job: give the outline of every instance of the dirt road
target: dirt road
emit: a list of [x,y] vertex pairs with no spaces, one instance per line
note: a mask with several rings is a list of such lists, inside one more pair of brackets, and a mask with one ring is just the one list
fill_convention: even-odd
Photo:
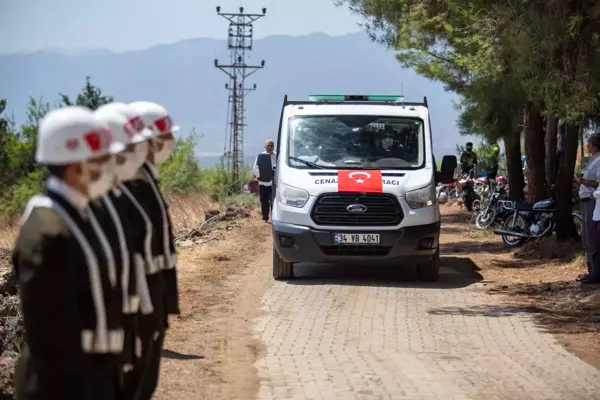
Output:
[[474,399],[600,399],[600,371],[564,349],[523,307],[509,307],[501,296],[491,296],[475,261],[483,264],[479,249],[463,233],[460,223],[446,216],[443,224],[442,247],[442,272],[438,284],[410,283],[410,275],[397,269],[377,269],[361,267],[328,267],[308,265],[297,268],[297,278],[288,282],[274,282],[271,278],[271,242],[269,229],[255,220],[246,221],[227,241],[182,251],[182,279],[184,314],[172,324],[165,353],[159,398],[204,399]]

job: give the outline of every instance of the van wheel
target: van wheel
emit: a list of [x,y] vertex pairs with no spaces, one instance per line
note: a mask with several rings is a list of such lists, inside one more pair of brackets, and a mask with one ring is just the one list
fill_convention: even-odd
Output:
[[439,246],[438,249],[431,259],[426,262],[422,263],[418,265],[418,278],[425,281],[434,282],[438,280],[439,276]]
[[293,263],[288,263],[281,259],[275,248],[273,248],[273,276],[275,280],[283,280],[293,278]]

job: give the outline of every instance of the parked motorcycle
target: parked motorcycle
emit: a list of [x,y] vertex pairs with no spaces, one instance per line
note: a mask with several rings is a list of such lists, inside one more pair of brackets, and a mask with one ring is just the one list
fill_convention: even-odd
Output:
[[450,193],[453,190],[455,194],[455,185],[456,184],[452,183],[449,184],[439,183],[436,188],[436,195],[439,203],[442,204],[449,202],[453,202],[455,200],[455,196],[451,196]]
[[463,204],[464,204],[468,211],[473,211],[473,207],[475,200],[479,201],[475,205],[478,210],[480,203],[481,199],[479,195],[475,192],[474,185],[474,179],[470,176],[474,176],[474,168],[468,174],[464,174],[458,181],[460,192],[460,196],[463,200]]
[[[510,211],[510,215],[504,222],[502,228],[497,228],[493,230],[495,234],[502,235],[503,242],[510,247],[516,247],[521,245],[528,240],[545,236],[550,236],[555,230],[556,225],[554,215],[556,205],[554,198],[550,198],[533,204],[519,203],[515,203]],[[581,232],[582,218],[579,213],[574,212],[571,214],[579,234]]]
[[504,182],[497,182],[494,189],[489,198],[475,218],[475,224],[478,229],[485,229],[499,222],[503,222],[509,214],[511,214],[512,207],[514,206],[512,201],[506,200],[506,194]]
[[474,180],[474,189],[480,198],[486,198],[488,197],[491,190],[490,189],[490,182],[487,177],[481,177]]

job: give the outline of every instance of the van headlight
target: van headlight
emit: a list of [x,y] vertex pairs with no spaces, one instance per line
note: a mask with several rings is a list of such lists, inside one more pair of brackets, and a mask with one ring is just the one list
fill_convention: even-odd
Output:
[[276,189],[278,201],[282,204],[292,207],[301,208],[308,202],[309,198],[309,193],[305,190],[290,186],[284,183],[280,183]]
[[406,193],[406,201],[410,208],[415,209],[423,208],[433,206],[435,203],[435,189],[432,184],[427,186],[419,189],[410,191]]

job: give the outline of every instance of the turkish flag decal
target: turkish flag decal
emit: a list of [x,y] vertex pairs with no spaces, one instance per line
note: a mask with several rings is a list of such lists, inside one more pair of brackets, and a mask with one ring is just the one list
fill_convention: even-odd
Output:
[[381,170],[338,170],[338,192],[352,192],[375,193],[379,193],[383,192],[382,174]]

